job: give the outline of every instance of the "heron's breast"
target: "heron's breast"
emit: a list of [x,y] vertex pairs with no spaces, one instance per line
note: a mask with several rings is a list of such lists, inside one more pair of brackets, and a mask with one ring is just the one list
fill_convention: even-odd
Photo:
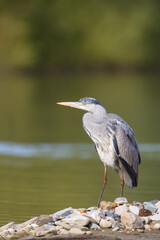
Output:
[[114,169],[117,168],[116,163],[116,157],[115,152],[112,145],[107,145],[107,148],[103,149],[105,148],[103,148],[99,145],[96,146],[97,150],[97,151],[101,160],[104,164],[104,165],[114,168]]

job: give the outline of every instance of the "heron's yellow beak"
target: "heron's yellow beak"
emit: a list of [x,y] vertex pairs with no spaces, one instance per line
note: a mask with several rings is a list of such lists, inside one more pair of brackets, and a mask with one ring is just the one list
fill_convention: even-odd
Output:
[[85,110],[84,106],[80,103],[78,102],[58,102],[57,104],[65,106],[73,107],[74,108],[81,109]]

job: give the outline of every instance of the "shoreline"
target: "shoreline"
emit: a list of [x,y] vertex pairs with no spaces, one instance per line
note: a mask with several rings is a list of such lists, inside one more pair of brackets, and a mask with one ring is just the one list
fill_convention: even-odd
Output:
[[118,198],[113,202],[101,201],[100,207],[81,208],[77,209],[69,207],[49,215],[42,215],[38,217],[35,217],[23,223],[17,224],[11,222],[1,227],[0,228],[0,240],[21,239],[31,240],[38,239],[55,239],[59,240],[68,239],[109,239],[113,240],[124,239],[135,239],[139,238],[144,239],[160,239],[160,200],[155,200],[142,203],[134,201],[132,204],[128,202],[126,198]]

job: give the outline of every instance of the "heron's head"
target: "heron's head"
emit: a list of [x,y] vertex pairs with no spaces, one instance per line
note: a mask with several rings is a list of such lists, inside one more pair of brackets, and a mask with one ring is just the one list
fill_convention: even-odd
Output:
[[69,106],[75,108],[84,110],[90,112],[95,112],[97,108],[102,107],[103,107],[102,104],[95,99],[90,97],[83,97],[85,98],[81,98],[78,102],[58,102],[57,104],[63,105],[65,106]]

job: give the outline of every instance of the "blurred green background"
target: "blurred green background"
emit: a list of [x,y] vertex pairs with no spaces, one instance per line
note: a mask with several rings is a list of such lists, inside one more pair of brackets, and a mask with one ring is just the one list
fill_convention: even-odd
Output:
[[53,69],[53,67],[80,67],[111,68],[132,67],[137,68],[158,68],[159,64],[160,48],[160,14],[159,16],[160,3],[158,0],[148,1],[150,0],[131,1],[123,0],[119,2],[102,0],[98,1],[94,0],[85,1],[63,0],[35,0],[23,1],[17,0],[13,1],[7,0],[2,0],[0,4],[0,67],[7,67],[15,68],[19,67],[24,68]]
[[[96,98],[106,107],[107,111],[116,113],[126,120],[133,129],[141,150],[142,162],[140,166],[139,183],[138,189],[130,190],[125,187],[125,195],[131,203],[134,199],[141,202],[160,198],[159,185],[160,177],[159,173],[160,165],[160,81],[159,77],[160,63],[160,1],[156,0],[124,1],[94,1],[54,0],[5,1],[1,0],[0,5],[0,182],[0,225],[10,221],[21,222],[37,215],[49,214],[69,206],[76,207],[88,207],[96,205],[103,180],[103,166],[96,153],[91,154],[92,145],[88,145],[91,141],[83,129],[81,119],[84,112],[56,105],[60,101],[76,101],[83,97],[88,96]],[[108,185],[103,196],[104,200],[112,201],[120,194],[120,181],[119,176],[109,169]],[[86,150],[78,143],[84,143]],[[73,143],[77,143],[77,153]]]

